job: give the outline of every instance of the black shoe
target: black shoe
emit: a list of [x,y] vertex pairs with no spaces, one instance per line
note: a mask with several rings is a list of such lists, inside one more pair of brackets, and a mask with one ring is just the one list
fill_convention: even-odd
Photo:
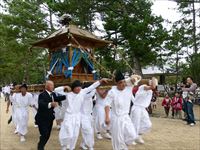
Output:
[[12,116],[11,116],[8,121],[8,124],[10,124],[12,120]]

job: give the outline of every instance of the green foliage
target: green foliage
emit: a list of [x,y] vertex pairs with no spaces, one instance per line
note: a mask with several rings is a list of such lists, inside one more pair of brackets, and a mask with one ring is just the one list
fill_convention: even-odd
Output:
[[[195,82],[200,83],[199,79],[200,71],[198,65],[199,67],[200,61],[199,57],[200,37],[200,33],[198,29],[199,28],[198,21],[197,21],[199,17],[198,15],[198,11],[195,6],[196,6],[194,1],[189,2],[182,1],[178,2],[178,10],[182,15],[182,17],[176,22],[177,28],[178,28],[176,32],[181,36],[177,38],[181,44],[182,49],[185,49],[185,53],[188,57],[187,58],[187,62],[181,66],[182,69],[181,74],[183,78],[186,75],[194,76],[193,77],[195,81]],[[189,51],[190,49],[190,53]]]
[[30,51],[29,49],[32,42],[34,42],[40,38],[44,37],[48,30],[47,22],[45,22],[45,18],[48,14],[43,13],[38,6],[40,4],[36,1],[26,1],[24,2],[20,0],[15,0],[13,1],[5,1],[1,8],[7,10],[0,15],[1,20],[0,31],[1,46],[0,47],[0,82],[3,83],[15,82],[19,83],[23,82],[32,83],[36,83],[43,80],[42,72],[44,71],[44,65],[46,65],[46,55],[44,55],[44,50],[34,50]]
[[[128,62],[130,63],[132,67],[139,70],[139,73],[141,73],[141,67],[152,64],[156,64],[156,57],[157,59],[159,49],[161,48],[164,41],[167,37],[167,31],[163,28],[162,23],[164,20],[160,17],[158,17],[152,14],[151,9],[152,3],[146,0],[140,1],[130,1],[117,0],[113,1],[103,2],[100,6],[105,8],[105,11],[101,14],[103,14],[103,21],[105,21],[104,27],[110,38],[115,41],[119,45],[124,48],[124,52],[128,58]],[[138,63],[136,66],[136,60]]]
[[[0,44],[0,83],[14,81],[21,82],[25,79],[28,83],[36,83],[43,81],[45,69],[47,68],[47,50],[43,49],[35,49],[29,50],[31,43],[43,38],[51,32],[54,31],[54,27],[59,24],[53,24],[52,19],[52,15],[58,17],[65,13],[71,14],[73,19],[73,23],[84,29],[89,30],[92,32],[96,30],[101,31],[95,24],[96,17],[99,16],[103,24],[106,34],[104,38],[113,41],[113,43],[117,45],[117,48],[111,48],[97,49],[95,52],[95,56],[99,62],[99,63],[112,72],[116,69],[120,69],[124,72],[132,73],[130,67],[126,62],[130,64],[131,68],[135,69],[137,73],[141,73],[141,68],[148,65],[157,65],[162,67],[170,62],[173,62],[171,66],[173,70],[184,75],[191,73],[197,79],[197,74],[200,74],[194,66],[198,66],[199,60],[198,54],[192,55],[188,58],[187,64],[179,64],[179,55],[186,52],[187,48],[194,47],[194,29],[192,25],[193,20],[191,18],[192,5],[188,3],[179,3],[179,11],[183,14],[183,18],[176,22],[170,31],[167,31],[162,25],[165,20],[160,16],[153,15],[151,9],[152,3],[148,0],[128,0],[71,0],[63,1],[57,0],[53,1],[49,0],[40,1],[36,0],[28,0],[24,1],[18,0],[8,1],[4,0],[0,7],[6,11],[0,15]],[[195,38],[197,47],[200,42],[198,34],[197,32]],[[103,76],[107,74],[101,69],[101,75]]]

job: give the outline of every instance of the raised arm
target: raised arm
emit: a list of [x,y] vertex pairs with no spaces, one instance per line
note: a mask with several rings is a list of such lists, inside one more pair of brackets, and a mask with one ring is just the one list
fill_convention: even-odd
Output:
[[95,88],[94,90],[86,94],[86,99],[90,99],[91,98],[95,95],[96,91]]
[[102,78],[101,80],[97,81],[90,86],[86,88],[85,88],[81,91],[85,94],[86,94],[92,91],[102,84],[103,83],[107,83],[108,79]]
[[60,86],[62,87],[58,87],[54,89],[55,92],[60,94],[64,93],[64,86]]
[[54,99],[56,102],[60,102],[66,99],[66,96],[64,95],[57,96],[55,93],[54,98]]
[[133,75],[125,79],[126,85],[129,86],[133,87],[133,86],[138,84],[138,82],[142,79],[141,76],[137,75]]
[[191,88],[182,88],[183,91],[192,92],[194,92],[196,90],[197,86],[196,84],[193,84],[189,87]]
[[152,87],[150,86],[144,85],[144,90],[152,90]]
[[60,86],[62,87],[58,87],[54,89],[55,92],[62,95],[66,95],[66,92],[64,91],[70,92],[71,90],[72,89],[68,86]]

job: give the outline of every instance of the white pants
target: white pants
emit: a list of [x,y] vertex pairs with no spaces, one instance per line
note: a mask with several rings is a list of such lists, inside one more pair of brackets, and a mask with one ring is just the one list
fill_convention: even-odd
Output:
[[15,110],[15,115],[16,119],[15,117],[16,125],[16,130],[19,134],[23,135],[27,135],[25,134],[29,131],[27,129],[28,127],[28,116],[29,116],[28,112],[28,108],[26,107],[16,107]]
[[16,106],[12,105],[12,121],[16,129],[17,125],[16,112],[15,107]]
[[102,133],[106,133],[106,130],[110,130],[110,126],[107,126],[105,123],[105,110],[104,106],[100,106],[96,105],[94,109],[95,126],[95,132],[98,133],[98,132]]
[[33,118],[35,121],[35,117],[37,113],[37,111],[33,106],[32,109]]
[[152,124],[150,120],[149,115],[145,108],[146,107],[137,106],[133,106],[131,112],[131,119],[135,128],[137,135],[143,134],[149,131],[152,125]]
[[55,115],[55,119],[58,120],[63,119],[63,115],[62,108],[61,106],[58,106],[54,108]]
[[128,150],[128,148],[127,146],[132,144],[132,143],[137,137],[134,127],[130,118],[128,114],[120,116],[117,116],[112,114],[111,123],[111,130],[112,142],[112,146],[114,150]]
[[75,149],[76,143],[79,135],[80,125],[80,114],[65,114],[65,116],[64,120],[61,124],[61,128],[59,134],[59,140],[62,147],[68,147],[71,149],[69,150]]
[[94,144],[94,132],[93,123],[93,119],[91,115],[89,114],[87,115],[81,114],[81,131],[83,140],[82,142],[90,148],[93,148]]

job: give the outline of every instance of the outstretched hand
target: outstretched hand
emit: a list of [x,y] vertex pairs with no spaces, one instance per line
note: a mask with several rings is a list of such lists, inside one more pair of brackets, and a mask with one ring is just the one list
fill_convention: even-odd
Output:
[[139,75],[135,74],[131,76],[131,79],[132,83],[136,84],[137,86],[138,82],[143,78]]
[[102,78],[100,81],[101,84],[105,83],[106,85],[110,79],[106,78]]
[[56,107],[58,106],[58,102],[51,102],[51,107],[55,108]]
[[65,91],[70,92],[71,91],[71,87],[68,86],[64,86],[64,90],[67,90]]

